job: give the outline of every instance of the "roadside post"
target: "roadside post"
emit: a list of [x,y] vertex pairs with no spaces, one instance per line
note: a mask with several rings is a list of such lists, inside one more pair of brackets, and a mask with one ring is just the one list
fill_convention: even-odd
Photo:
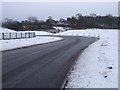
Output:
[[90,34],[89,32],[89,36],[90,38]]
[[4,41],[4,33],[2,33],[2,37]]
[[95,38],[95,34],[94,32],[94,36]]

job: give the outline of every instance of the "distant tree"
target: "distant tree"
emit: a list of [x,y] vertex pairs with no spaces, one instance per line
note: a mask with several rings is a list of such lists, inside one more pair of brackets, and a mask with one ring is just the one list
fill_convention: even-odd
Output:
[[39,20],[35,17],[30,16],[30,17],[27,18],[27,20],[24,20],[20,22],[21,21],[18,21],[11,19],[6,18],[2,23],[2,27],[3,27],[15,30],[17,31],[22,30],[49,30],[53,28],[53,26],[57,26],[68,27],[75,29],[91,28],[113,28],[115,29],[120,28],[119,21],[120,23],[120,17],[114,16],[113,16],[110,14],[109,14],[105,16],[98,16],[94,13],[89,14],[91,15],[86,16],[82,16],[82,14],[80,13],[78,13],[74,16],[70,17],[69,16],[66,20],[62,18],[59,19],[61,20],[54,20],[50,15],[47,20],[43,21]]
[[78,14],[76,22],[76,27],[79,28],[84,27],[84,16],[83,18],[82,14]]
[[12,19],[8,19],[7,17],[3,23],[2,22],[2,27],[4,27],[10,29],[17,30],[18,31],[22,29],[22,25],[19,21],[15,21]]
[[57,23],[55,21],[55,19],[54,21],[50,15],[46,21],[46,25],[47,23],[48,27],[46,27],[51,29],[53,26],[53,24]]
[[48,20],[52,20],[51,21],[53,20],[51,15],[50,17],[49,15]]
[[113,25],[112,24],[113,19],[111,14],[109,14],[104,17],[105,23],[109,26]]
[[94,13],[91,13],[90,16],[87,17],[88,21],[87,27],[88,26],[90,28],[92,28],[93,26],[93,28],[97,26],[96,17],[98,16]]
[[95,17],[98,16],[94,13],[91,13],[90,15],[91,17]]
[[82,15],[81,13],[77,13],[75,17],[77,18],[75,19],[78,19],[83,16]]
[[70,26],[73,28],[77,27],[76,26],[76,19],[73,15],[70,20]]
[[117,21],[118,25],[118,29],[120,29],[120,17],[118,17],[118,23]]
[[28,16],[28,24],[29,22],[28,29],[31,30],[37,30],[38,28],[37,27],[38,19],[35,17],[30,16],[29,18]]
[[30,16],[29,18],[28,16],[28,21],[32,23],[33,23],[38,20],[36,19],[38,18]]
[[60,18],[59,22],[62,24],[66,23],[65,22],[65,19],[61,18]]

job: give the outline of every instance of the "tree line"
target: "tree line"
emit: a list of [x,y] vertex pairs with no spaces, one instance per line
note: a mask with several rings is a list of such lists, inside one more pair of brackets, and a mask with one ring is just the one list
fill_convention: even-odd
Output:
[[90,16],[83,16],[83,15],[79,13],[74,16],[70,17],[69,17],[66,19],[61,18],[58,20],[54,20],[50,15],[46,21],[39,20],[35,17],[28,17],[27,20],[19,21],[18,21],[11,19],[6,18],[4,22],[2,22],[2,27],[9,28],[7,29],[12,29],[17,31],[26,30],[32,30],[30,31],[39,30],[46,30],[53,29],[53,26],[70,27],[68,28],[75,29],[79,29],[94,28],[109,29],[120,29],[119,24],[120,18],[116,16],[113,16],[109,14],[105,16],[98,16],[95,14],[94,13],[89,15]]
[[49,19],[45,21],[38,20],[36,17],[28,17],[28,19],[20,22],[21,21],[14,21],[16,20],[6,18],[4,22],[2,22],[2,27],[15,30],[17,31],[21,31],[21,30],[25,31],[26,30],[31,31],[35,30],[39,30],[43,29],[41,30],[46,29],[44,30],[48,29],[52,29],[53,25],[52,24],[49,20]]

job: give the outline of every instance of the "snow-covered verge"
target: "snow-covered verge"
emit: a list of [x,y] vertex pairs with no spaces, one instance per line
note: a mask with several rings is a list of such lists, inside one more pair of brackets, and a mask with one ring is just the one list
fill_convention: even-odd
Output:
[[65,28],[63,27],[56,27],[58,26],[54,27],[56,26],[52,27],[56,30],[65,31]]
[[17,31],[21,33],[24,32],[22,33],[27,32],[35,32],[35,35],[51,35],[53,34],[45,31]]
[[65,88],[118,88],[118,31],[116,30],[110,30],[108,29],[104,30],[96,29],[92,30],[89,29],[85,30],[73,30],[61,33],[60,35],[80,35],[86,34],[85,35],[89,36],[89,32],[93,37],[95,33],[96,37],[99,33],[100,35],[100,40],[99,40],[91,45],[83,51],[84,52],[80,55],[79,60],[78,60],[73,68],[73,69],[68,77],[68,82]]
[[55,26],[53,27],[55,30],[59,30],[61,32],[66,31],[72,29],[68,27],[63,27]]
[[35,35],[51,35],[53,34],[45,31],[16,31],[9,29],[5,28],[1,28],[0,26],[0,33],[20,33],[24,32],[22,33],[29,32],[35,32]]
[[53,26],[53,28],[54,29],[48,30],[48,32],[55,33],[63,32],[71,29],[72,28],[67,27],[55,26]]
[[40,36],[42,37],[31,38],[21,39],[16,39],[6,40],[2,40],[0,41],[2,44],[2,48],[0,48],[0,51],[13,49],[18,48],[30,46],[40,44],[48,43],[58,41],[63,39],[59,37],[46,37],[42,36],[44,37]]
[[16,31],[9,29],[5,28],[1,28],[0,26],[0,33],[11,33],[9,32],[13,33],[11,32],[16,32]]
[[[63,40],[63,38],[57,37],[43,36],[37,36],[39,37],[31,38],[17,39],[4,40],[0,40],[0,51],[8,50],[13,49],[25,47],[39,44],[43,44],[57,41]],[[48,33],[44,31],[33,31],[38,35],[49,35],[52,33]],[[16,31],[8,29],[7,29],[3,28],[5,29],[0,29],[0,32],[8,33],[12,32],[10,33],[16,32]],[[31,32],[29,31],[24,31],[27,32]],[[25,32],[23,31],[22,31],[20,32]]]

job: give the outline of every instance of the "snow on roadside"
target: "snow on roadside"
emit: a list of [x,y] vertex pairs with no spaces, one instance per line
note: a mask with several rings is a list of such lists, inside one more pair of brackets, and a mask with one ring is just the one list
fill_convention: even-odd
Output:
[[0,33],[11,33],[9,32],[14,33],[20,33],[24,32],[22,33],[29,32],[35,32],[36,35],[51,35],[53,34],[45,31],[17,31],[5,28],[1,28],[0,26]]
[[34,45],[48,43],[58,41],[63,39],[59,37],[48,37],[44,36],[46,37],[42,36],[40,37],[31,38],[21,39],[17,39],[5,40],[1,40],[2,46],[2,48],[0,48],[0,51],[13,49],[18,48],[29,46]]
[[9,29],[5,28],[1,28],[0,26],[0,33],[11,33],[9,32],[13,33],[11,32],[16,32],[16,31]]
[[82,55],[80,55],[79,59],[76,63],[76,64],[71,72],[70,76],[68,76],[68,82],[66,86],[66,88],[118,88],[118,31],[116,30],[107,30],[109,29],[103,30],[98,29],[92,30],[88,29],[86,30],[73,30],[61,33],[61,35],[66,33],[67,34],[71,34],[78,35],[76,34],[83,35],[84,32],[87,35],[89,35],[89,33],[94,36],[95,33],[97,37],[98,32],[100,35],[100,40],[96,42],[91,45],[86,49],[83,51]]
[[[44,36],[37,36],[39,37],[31,38],[17,39],[4,40],[0,40],[0,51],[8,50],[13,49],[24,47],[30,46],[33,45],[41,44],[53,42],[62,40],[64,39],[60,37],[56,37]],[[0,32],[3,33],[1,32],[7,33],[11,33],[9,32],[13,33],[16,32],[14,33],[24,32],[22,33],[29,32],[34,32],[38,35],[50,35],[52,34],[44,31],[19,31],[19,32],[9,29],[4,28],[0,28]]]
[[54,26],[53,28],[56,30],[60,30],[61,32],[66,30],[67,28]]
[[18,31],[21,32],[35,32],[35,35],[51,35],[53,34],[48,32],[42,31]]

